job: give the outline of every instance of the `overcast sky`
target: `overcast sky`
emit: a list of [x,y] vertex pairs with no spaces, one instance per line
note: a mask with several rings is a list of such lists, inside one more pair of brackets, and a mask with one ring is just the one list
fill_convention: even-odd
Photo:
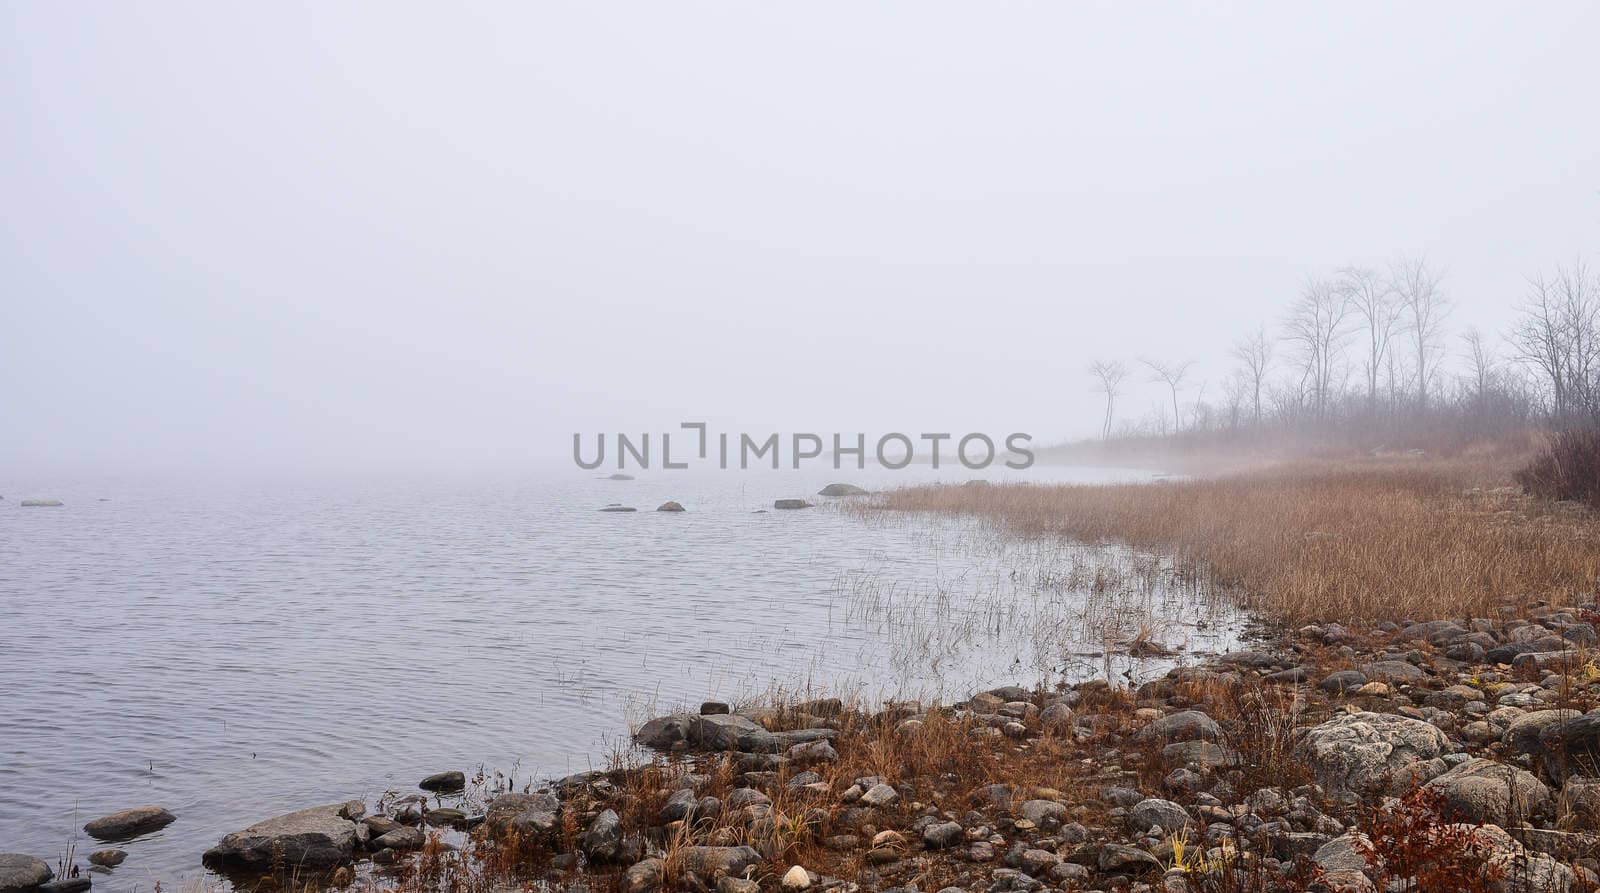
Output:
[[[36,0],[0,4],[0,464],[68,466],[507,466],[567,455],[572,432],[657,430],[695,419],[732,431],[1027,431],[1044,441],[1098,430],[1099,404],[1083,368],[1094,357],[1192,356],[1218,393],[1231,339],[1278,318],[1306,275],[1411,252],[1445,267],[1457,325],[1501,329],[1529,274],[1600,249],[1600,8],[1591,3],[1237,5],[848,3],[239,4],[223,3],[62,4]],[[1124,413],[1151,411],[1163,394],[1142,383]]]

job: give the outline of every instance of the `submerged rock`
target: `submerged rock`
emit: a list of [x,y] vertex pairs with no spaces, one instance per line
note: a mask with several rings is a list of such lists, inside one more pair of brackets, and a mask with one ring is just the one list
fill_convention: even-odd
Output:
[[638,511],[635,507],[616,505],[609,505],[601,508],[599,511],[613,513],[629,513]]
[[623,473],[614,473],[608,476],[608,480],[619,481],[631,481],[635,479],[634,476]]
[[83,826],[83,830],[91,837],[101,840],[116,840],[134,837],[157,830],[175,821],[175,816],[164,808],[153,806],[144,806],[120,811],[91,821]]
[[45,499],[25,499],[20,502],[21,507],[61,507],[65,504],[59,500]]
[[349,860],[355,845],[355,823],[339,815],[345,804],[339,803],[305,809],[269,819],[228,835],[204,854],[203,861],[210,868],[258,870],[268,868],[277,860],[284,864],[316,868],[333,867]]

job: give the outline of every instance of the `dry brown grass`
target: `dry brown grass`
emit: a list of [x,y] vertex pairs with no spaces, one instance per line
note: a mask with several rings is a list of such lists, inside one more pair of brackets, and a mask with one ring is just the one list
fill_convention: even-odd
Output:
[[1201,579],[1236,590],[1247,606],[1287,622],[1486,616],[1507,603],[1568,603],[1593,595],[1600,575],[1600,513],[1531,497],[1510,485],[1512,471],[1526,461],[1527,450],[1486,447],[1445,459],[1367,458],[1338,461],[1300,461],[1213,479],[1122,485],[923,486],[892,491],[879,497],[873,506],[893,510],[959,513],[988,517],[1023,535],[1122,544],[1171,555]]

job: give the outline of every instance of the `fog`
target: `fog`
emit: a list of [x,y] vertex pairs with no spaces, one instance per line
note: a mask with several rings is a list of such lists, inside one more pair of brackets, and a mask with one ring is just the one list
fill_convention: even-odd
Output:
[[[573,432],[659,431],[695,419],[735,432],[1029,431],[1040,442],[1098,432],[1102,403],[1084,369],[1093,358],[1195,357],[1195,380],[1220,380],[1231,340],[1279,317],[1305,277],[1346,263],[1420,254],[1444,270],[1456,327],[1502,328],[1529,275],[1600,247],[1600,120],[1593,112],[1600,10],[1587,3],[1173,7],[1061,4],[318,4],[30,4],[0,5],[0,192],[7,208],[0,248],[0,468],[24,469],[283,468],[509,468],[568,461]],[[1123,402],[1130,415],[1161,405],[1166,392],[1142,380]]]

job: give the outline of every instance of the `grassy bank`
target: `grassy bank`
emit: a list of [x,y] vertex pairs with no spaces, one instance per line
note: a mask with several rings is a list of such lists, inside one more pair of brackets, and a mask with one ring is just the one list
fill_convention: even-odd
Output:
[[1600,515],[1576,506],[1528,496],[1513,484],[1513,474],[1533,455],[1530,445],[1520,441],[1468,450],[1447,458],[1373,457],[1281,461],[1265,467],[1208,478],[1154,484],[1088,485],[923,486],[892,491],[875,499],[875,508],[967,514],[989,518],[1022,535],[1120,543],[1173,555],[1187,570],[1212,583],[1234,588],[1249,607],[1290,623],[1323,620],[1397,620],[1410,617],[1489,616],[1506,604],[1569,603],[1594,594],[1600,574]]

